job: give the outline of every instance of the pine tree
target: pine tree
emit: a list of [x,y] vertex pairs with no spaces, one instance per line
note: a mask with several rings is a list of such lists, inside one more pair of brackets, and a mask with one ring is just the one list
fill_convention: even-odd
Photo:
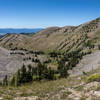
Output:
[[21,77],[20,70],[18,70],[15,77],[15,85],[16,87],[19,86],[21,81]]
[[33,77],[32,74],[32,66],[30,65],[28,65],[27,78],[27,82],[31,82],[33,78],[31,77]]
[[64,61],[60,61],[58,67],[58,71],[59,73],[61,78],[66,78],[68,75],[68,68],[69,67],[65,66],[65,62]]
[[11,86],[15,86],[15,75],[13,75],[10,80],[10,84]]
[[37,68],[37,73],[39,77],[39,81],[40,79],[41,81],[43,72],[44,66],[40,63],[42,62],[39,62]]
[[60,75],[61,78],[66,78],[68,75],[68,70],[66,66],[64,66],[61,68]]
[[21,74],[20,79],[21,77],[20,82],[22,83],[26,83],[26,76],[27,74],[26,67],[23,63],[23,65],[20,71],[21,71]]
[[54,79],[54,72],[50,67],[48,70],[48,75],[47,79],[52,80]]
[[8,79],[7,74],[3,80],[3,85],[6,86],[8,85]]

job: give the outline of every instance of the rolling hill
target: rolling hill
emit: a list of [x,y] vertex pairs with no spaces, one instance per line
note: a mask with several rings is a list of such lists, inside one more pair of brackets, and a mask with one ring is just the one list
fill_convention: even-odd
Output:
[[32,51],[39,50],[47,51],[50,50],[54,50],[69,51],[77,49],[75,48],[80,48],[84,50],[88,50],[90,48],[95,48],[93,49],[99,48],[100,44],[99,39],[100,41],[100,18],[98,18],[96,19],[91,21],[80,25],[78,26],[73,26],[57,27],[51,27],[41,31],[36,34],[27,35],[21,34],[9,34],[5,35],[1,40],[0,38],[0,46],[4,47],[8,49],[13,49],[17,47],[18,49],[23,48],[30,50],[34,50]]

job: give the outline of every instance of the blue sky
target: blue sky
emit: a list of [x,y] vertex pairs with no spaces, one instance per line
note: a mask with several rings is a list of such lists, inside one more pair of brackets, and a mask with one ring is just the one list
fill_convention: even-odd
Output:
[[98,17],[100,17],[100,0],[0,0],[0,28],[36,28],[56,26],[76,25],[78,25],[85,22],[89,21]]

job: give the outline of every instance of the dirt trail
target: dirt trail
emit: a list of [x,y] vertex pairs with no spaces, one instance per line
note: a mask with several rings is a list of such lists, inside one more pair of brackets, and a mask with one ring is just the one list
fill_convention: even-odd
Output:
[[75,76],[83,74],[83,72],[88,72],[99,67],[100,67],[100,51],[96,52],[95,52],[91,54],[84,56],[83,58],[78,65],[74,68],[73,69],[71,72],[70,70],[71,76]]

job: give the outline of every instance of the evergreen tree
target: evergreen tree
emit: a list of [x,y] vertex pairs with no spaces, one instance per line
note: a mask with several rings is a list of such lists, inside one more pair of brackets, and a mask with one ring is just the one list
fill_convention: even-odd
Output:
[[66,66],[62,66],[61,70],[60,71],[60,77],[62,78],[66,78],[68,75],[68,68]]
[[69,67],[65,66],[65,62],[64,61],[60,61],[58,67],[58,71],[59,73],[61,78],[66,78],[68,75],[68,68]]
[[28,65],[27,78],[27,82],[31,82],[33,78],[31,77],[33,77],[32,74],[32,66],[30,65]]
[[21,81],[21,77],[20,70],[18,70],[15,77],[15,85],[16,87],[20,85]]
[[37,67],[32,67],[32,76],[37,75]]
[[3,80],[3,85],[6,86],[8,85],[8,79],[7,74]]
[[40,63],[42,62],[39,62],[37,68],[37,73],[39,77],[39,80],[43,79],[42,78],[42,73],[43,75],[44,66]]
[[26,83],[27,79],[26,81],[27,77],[27,74],[26,67],[23,63],[23,65],[20,71],[21,76],[20,77],[20,83]]
[[10,80],[10,84],[11,86],[15,86],[15,75],[13,75]]
[[54,79],[54,72],[50,67],[48,70],[48,75],[47,79],[52,80]]

